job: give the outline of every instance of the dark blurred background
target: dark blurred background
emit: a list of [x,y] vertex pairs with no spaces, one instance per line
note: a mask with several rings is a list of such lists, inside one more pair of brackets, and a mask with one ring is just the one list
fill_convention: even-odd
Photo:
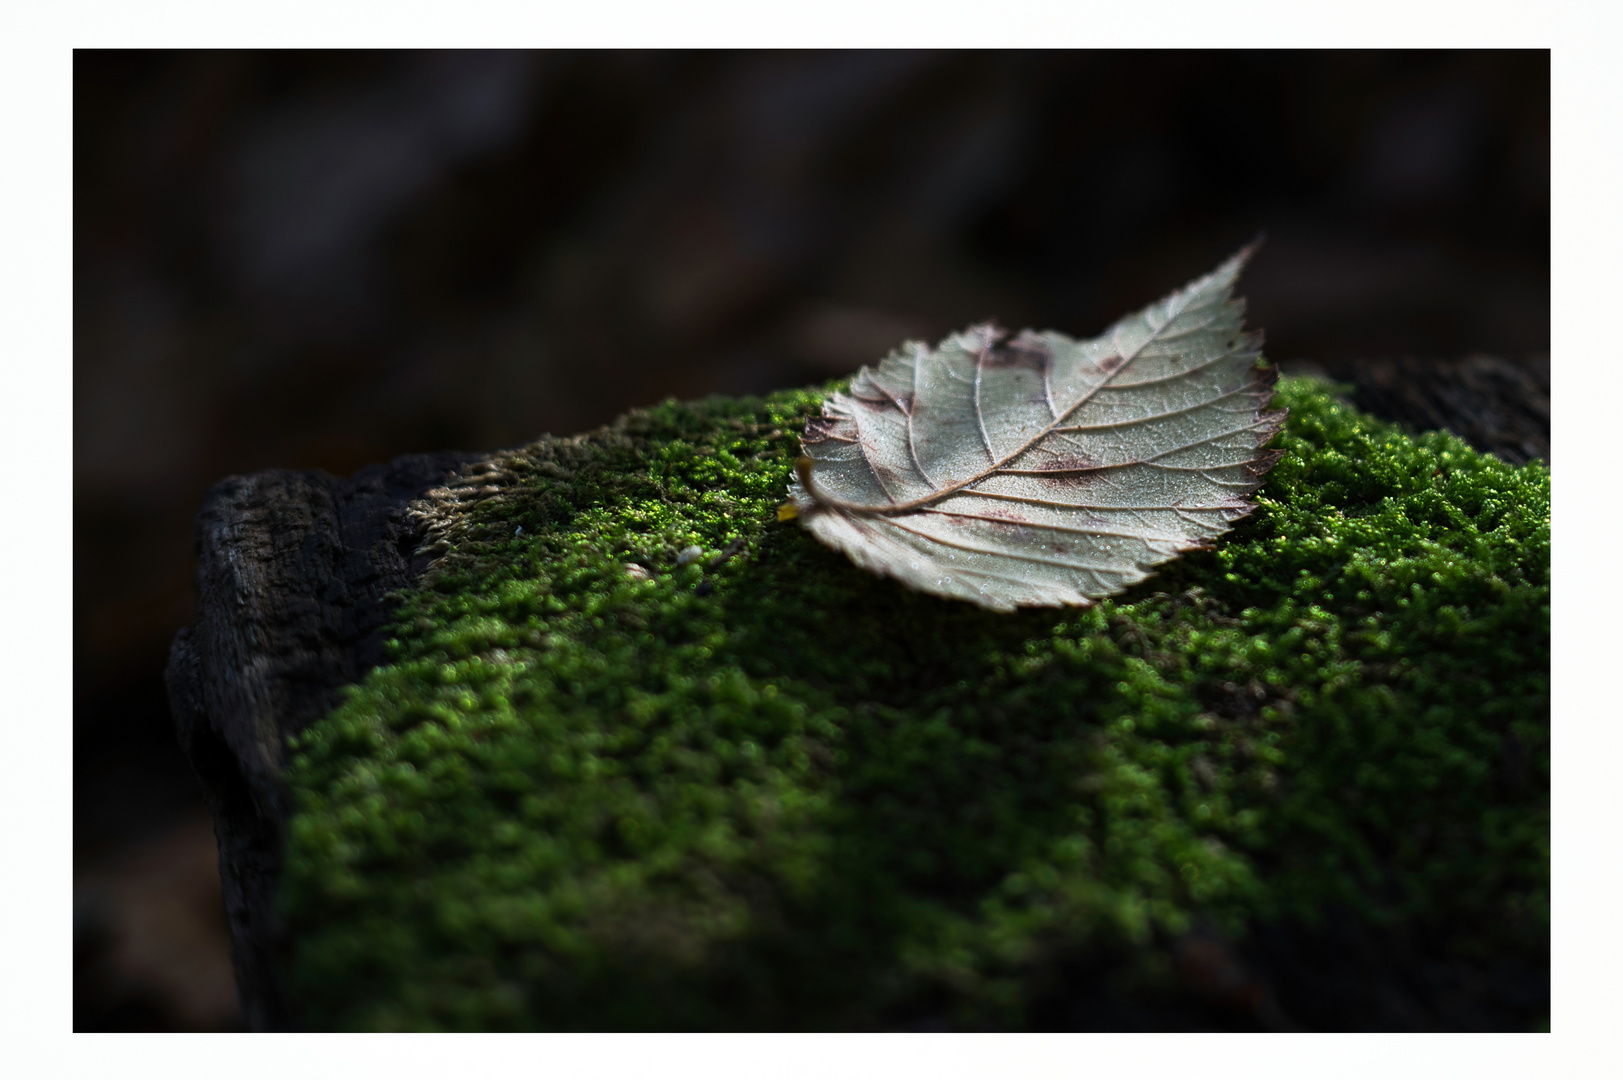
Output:
[[275,467],[318,467],[340,475],[408,451],[490,449],[587,428],[664,397],[764,391],[843,375],[910,335],[931,338],[984,318],[1087,335],[1208,268],[1263,229],[1269,238],[1242,286],[1275,359],[1309,361],[1342,378],[1375,357],[1537,356],[1549,341],[1549,52],[1165,53],[129,53],[75,53],[74,791],[76,1028],[186,1030],[239,1028],[209,822],[171,731],[162,673],[174,631],[193,620],[191,518],[209,485],[225,475]]

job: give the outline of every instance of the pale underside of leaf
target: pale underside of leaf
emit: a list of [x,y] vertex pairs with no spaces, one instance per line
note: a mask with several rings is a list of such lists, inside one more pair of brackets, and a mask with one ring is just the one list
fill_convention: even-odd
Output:
[[1211,273],[1085,342],[1051,331],[1024,331],[1011,339],[987,324],[948,337],[935,349],[908,341],[873,369],[866,367],[808,423],[802,439],[805,455],[789,493],[803,526],[861,566],[920,590],[1002,611],[1024,606],[1084,605],[1140,582],[1157,566],[1187,551],[1204,548],[1253,508],[1250,498],[1281,452],[1262,449],[1283,423],[1285,412],[1267,410],[1278,371],[1258,358],[1262,334],[1242,332],[1243,302],[1232,297],[1234,284],[1252,249],[1248,247]]

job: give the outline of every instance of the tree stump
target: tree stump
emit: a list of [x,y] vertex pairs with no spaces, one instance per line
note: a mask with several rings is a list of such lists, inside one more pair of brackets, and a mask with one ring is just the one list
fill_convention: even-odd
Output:
[[[609,450],[645,469],[650,422],[633,418],[606,431],[496,454],[411,455],[340,480],[320,472],[276,470],[223,480],[211,490],[197,519],[199,621],[176,637],[167,676],[178,737],[204,787],[215,824],[238,983],[248,1024],[257,1031],[322,1026],[660,1026],[657,993],[645,1013],[547,1014],[500,997],[531,992],[509,972],[490,977],[480,1010],[434,1003],[355,1016],[309,1006],[289,984],[299,944],[284,915],[294,739],[335,712],[349,688],[389,661],[403,596],[429,588],[475,590],[501,558],[497,524],[535,533],[579,514],[583,505],[613,505],[608,484],[592,499],[570,503],[570,485],[599,484]],[[930,989],[873,1013],[807,1012],[806,1024],[923,1028],[1008,1023],[1029,1027],[1159,1030],[1197,1028],[1492,1029],[1548,1022],[1547,944],[1541,969],[1536,948],[1508,958],[1440,956],[1407,924],[1384,927],[1342,905],[1327,905],[1315,921],[1278,913],[1237,932],[1194,902],[1192,916],[1088,952],[1059,941],[1053,955],[979,968],[973,979],[1019,985],[1025,1006],[1007,1015],[949,1003],[953,975],[936,972]],[[1388,361],[1351,372],[1355,402],[1372,412],[1420,429],[1444,426],[1512,463],[1548,456],[1548,365],[1477,357],[1455,362]],[[702,916],[733,917],[780,924],[759,947],[798,971],[809,961],[791,956],[798,927],[825,917],[793,906],[812,902],[769,886],[741,871],[716,889],[728,899]],[[813,399],[772,411],[751,405],[664,416],[666,444],[687,423],[703,446],[702,425],[745,432],[766,458],[791,459],[798,430],[783,418]],[[1547,752],[1510,724],[1499,733],[1498,789],[1519,808],[1547,802]],[[1131,594],[1165,614],[1193,605],[1219,624],[1245,618],[1210,598],[1213,569],[1179,565]],[[1224,727],[1291,712],[1289,691],[1252,684],[1189,722]],[[1135,608],[1098,624],[1121,663],[1163,664],[1160,639],[1146,638]],[[716,945],[693,965],[725,968],[715,993],[748,995],[760,958],[739,959],[757,938]],[[695,568],[651,566],[627,559],[626,578],[689,573],[688,592],[706,598],[731,555],[721,547]],[[739,1026],[784,1026],[792,1012],[728,1012],[724,1002],[713,1012],[672,1015],[672,1026],[706,1026],[735,1015]],[[553,945],[533,969],[555,1002],[570,979],[567,945]],[[1194,787],[1221,792],[1225,766],[1198,754],[1182,766]],[[917,881],[941,880],[948,892],[986,870],[917,869]],[[1095,724],[1080,754],[1109,754],[1112,729]],[[955,676],[923,655],[915,677],[934,687]],[[491,508],[531,480],[542,485],[504,516]],[[685,948],[656,941],[626,947],[637,957]],[[640,915],[647,934],[661,934],[653,907]],[[547,650],[539,630],[513,648]],[[1213,874],[1233,865],[1213,842]],[[602,841],[638,850],[634,834]],[[803,755],[832,752],[808,736]],[[636,962],[627,962],[615,978],[639,978]],[[1020,706],[993,702],[984,708],[1016,715]],[[844,572],[832,554],[817,572]],[[1262,867],[1267,852],[1246,856]]]

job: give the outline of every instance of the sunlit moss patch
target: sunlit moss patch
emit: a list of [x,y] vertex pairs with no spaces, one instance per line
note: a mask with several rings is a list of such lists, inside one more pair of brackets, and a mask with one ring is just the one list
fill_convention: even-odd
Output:
[[1549,471],[1539,463],[1514,469],[1443,433],[1411,437],[1343,406],[1322,383],[1285,379],[1278,402],[1292,411],[1258,509],[1212,550],[1183,558],[1132,592],[1088,609],[995,613],[915,594],[861,571],[778,515],[803,424],[822,392],[658,406],[577,440],[546,440],[506,456],[436,510],[436,570],[400,607],[391,657],[300,739],[287,779],[295,798],[283,899],[295,943],[287,974],[310,1026],[367,1029],[1024,1027],[1038,1022],[1065,958],[1110,956],[1128,987],[1168,980],[1168,944],[1199,921],[1242,943],[1253,926],[1344,909],[1373,925],[1409,927],[1449,956],[1548,963]]

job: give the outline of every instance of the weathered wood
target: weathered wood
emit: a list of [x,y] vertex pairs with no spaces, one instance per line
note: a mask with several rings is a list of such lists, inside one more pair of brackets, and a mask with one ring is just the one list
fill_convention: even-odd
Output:
[[1286,374],[1318,374],[1353,385],[1352,402],[1361,410],[1419,432],[1447,428],[1480,450],[1517,465],[1535,458],[1550,461],[1550,366],[1547,352],[1515,358],[1476,354],[1457,359],[1393,357],[1330,365],[1284,361],[1280,367]]
[[420,539],[403,508],[476,454],[409,455],[342,480],[318,471],[271,471],[223,480],[211,489],[195,522],[200,619],[175,638],[166,675],[178,739],[203,785],[219,844],[221,881],[233,942],[234,965],[246,1021],[255,1031],[297,1028],[296,1010],[281,992],[276,963],[285,943],[276,903],[288,806],[280,780],[288,739],[335,707],[341,690],[383,659],[382,634],[390,616],[389,594],[413,582],[428,561],[413,554]]

